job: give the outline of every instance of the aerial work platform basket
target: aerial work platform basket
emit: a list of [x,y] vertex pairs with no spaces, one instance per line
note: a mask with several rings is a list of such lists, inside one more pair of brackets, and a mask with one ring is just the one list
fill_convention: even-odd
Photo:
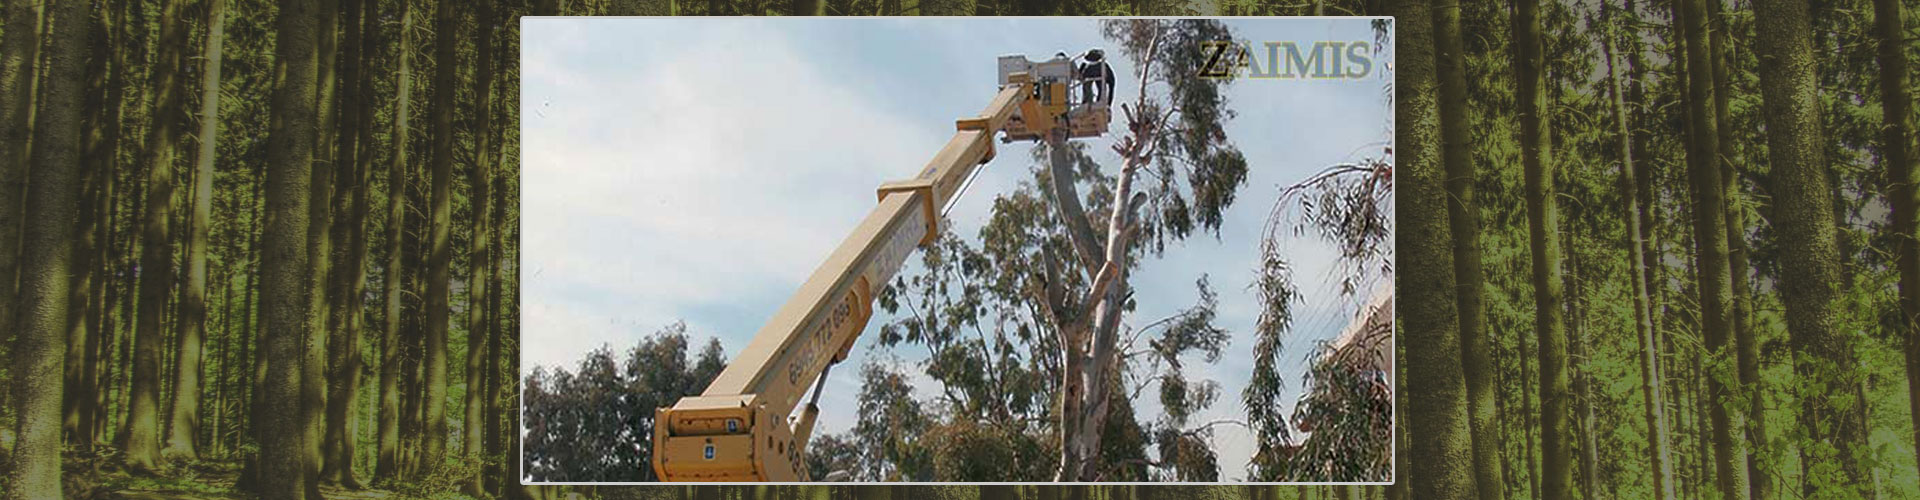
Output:
[[[1096,101],[1076,91],[1089,81],[1078,77],[1071,60],[1062,54],[1045,61],[1032,61],[1021,55],[1000,56],[998,63],[998,83],[1003,86],[1025,77],[1033,82],[1033,94],[1021,103],[1004,127],[1004,142],[1027,140],[1043,140],[1045,131],[1056,128],[1064,129],[1070,138],[1094,137],[1106,134],[1111,120],[1110,105],[1111,96],[1107,95]],[[1032,123],[1044,119],[1054,123]]]

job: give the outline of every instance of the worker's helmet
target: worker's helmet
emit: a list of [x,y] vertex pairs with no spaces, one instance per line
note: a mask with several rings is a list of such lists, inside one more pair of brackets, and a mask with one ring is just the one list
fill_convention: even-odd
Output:
[[1087,61],[1092,62],[1100,62],[1103,58],[1103,50],[1095,48],[1088,51],[1083,58]]

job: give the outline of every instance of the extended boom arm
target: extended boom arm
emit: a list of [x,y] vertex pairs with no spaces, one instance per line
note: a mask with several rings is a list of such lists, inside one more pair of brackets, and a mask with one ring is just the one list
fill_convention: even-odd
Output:
[[957,120],[956,133],[915,178],[882,184],[877,191],[879,204],[773,316],[746,347],[700,396],[683,398],[672,407],[657,410],[654,427],[653,468],[662,481],[807,481],[804,451],[819,409],[812,401],[798,417],[789,417],[810,385],[823,384],[829,367],[845,358],[872,315],[873,295],[892,278],[916,247],[936,240],[941,212],[977,168],[994,157],[993,135],[1011,126],[1022,131],[1066,126],[1066,81],[1044,81],[1036,84],[1025,72],[1011,78],[977,117]]

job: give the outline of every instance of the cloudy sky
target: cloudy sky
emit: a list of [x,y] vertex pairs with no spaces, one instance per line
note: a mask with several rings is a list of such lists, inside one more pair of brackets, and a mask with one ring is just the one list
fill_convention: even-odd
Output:
[[[1132,65],[1089,19],[616,19],[522,18],[522,84],[523,366],[572,367],[583,354],[604,344],[619,352],[670,323],[685,320],[696,347],[715,337],[734,355],[872,207],[877,184],[914,175],[951,135],[953,119],[975,115],[995,93],[995,57],[1023,53],[1035,59],[1105,46],[1120,77],[1116,102],[1133,101]],[[1252,282],[1263,224],[1281,188],[1331,165],[1377,154],[1390,136],[1390,110],[1382,92],[1392,74],[1379,61],[1365,80],[1262,79],[1237,81],[1228,90],[1229,105],[1238,113],[1225,132],[1245,154],[1251,171],[1218,236],[1195,235],[1132,275],[1138,307],[1130,323],[1141,325],[1194,304],[1193,280],[1207,274],[1219,295],[1217,325],[1232,332],[1233,341],[1221,362],[1200,372],[1222,384],[1221,400],[1195,420],[1244,419],[1239,397],[1251,370],[1252,329],[1258,313]],[[1288,244],[1305,300],[1283,358],[1289,389],[1296,389],[1315,342],[1334,337],[1353,315],[1354,302],[1325,281],[1335,272],[1330,248],[1305,238]],[[1029,176],[1028,144],[1005,145],[949,214],[954,230],[974,241],[995,197]],[[1295,42],[1374,40],[1367,19],[1228,20],[1242,40]],[[829,378],[819,425],[824,432],[842,433],[853,425],[858,369],[842,367]],[[1218,425],[1214,439],[1225,479],[1242,479],[1253,447],[1244,427]],[[879,310],[845,366],[858,367],[867,357],[897,358],[903,370],[918,374],[919,348],[874,351],[871,332],[890,319]],[[1118,162],[1107,137],[1092,139],[1096,158],[1112,169]],[[1144,421],[1160,414],[1157,402],[1145,397],[1139,410]],[[937,393],[933,382],[921,375],[916,381],[922,398]],[[917,257],[899,275],[917,274]]]

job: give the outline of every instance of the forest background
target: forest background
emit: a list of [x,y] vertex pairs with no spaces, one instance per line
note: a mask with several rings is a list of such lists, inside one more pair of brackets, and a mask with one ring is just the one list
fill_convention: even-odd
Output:
[[[374,450],[372,482],[420,496],[458,492],[515,497],[562,493],[498,479],[510,433],[483,424],[516,404],[508,365],[515,348],[515,240],[513,147],[512,23],[489,21],[524,14],[1119,14],[1378,14],[1395,16],[1399,38],[1396,131],[1410,210],[1401,233],[1401,336],[1404,391],[1400,480],[1393,487],[790,487],[578,489],[602,497],[907,496],[1074,498],[1372,496],[1399,498],[1896,498],[1920,495],[1914,461],[1915,313],[1920,311],[1911,97],[1916,20],[1898,0],[1706,2],[1491,2],[1416,1],[1192,4],[1153,2],[923,4],[896,2],[695,3],[553,2],[468,9],[414,2],[12,2],[0,20],[0,152],[5,154],[0,235],[22,246],[0,254],[9,337],[7,496],[24,499],[133,489],[191,496],[232,496],[255,455],[272,499],[344,495],[341,463]],[[324,439],[334,405],[394,408],[395,424],[427,427],[363,443]],[[335,317],[365,333],[343,341],[319,333]],[[358,375],[395,388],[343,397],[363,384],[329,384]],[[201,379],[180,381],[179,360],[204,361]],[[195,219],[205,231],[205,260],[193,259]],[[233,99],[204,119],[209,95]],[[137,280],[157,268],[182,280]],[[180,329],[178,318],[199,318],[205,327]],[[338,443],[340,450],[277,444]]]

